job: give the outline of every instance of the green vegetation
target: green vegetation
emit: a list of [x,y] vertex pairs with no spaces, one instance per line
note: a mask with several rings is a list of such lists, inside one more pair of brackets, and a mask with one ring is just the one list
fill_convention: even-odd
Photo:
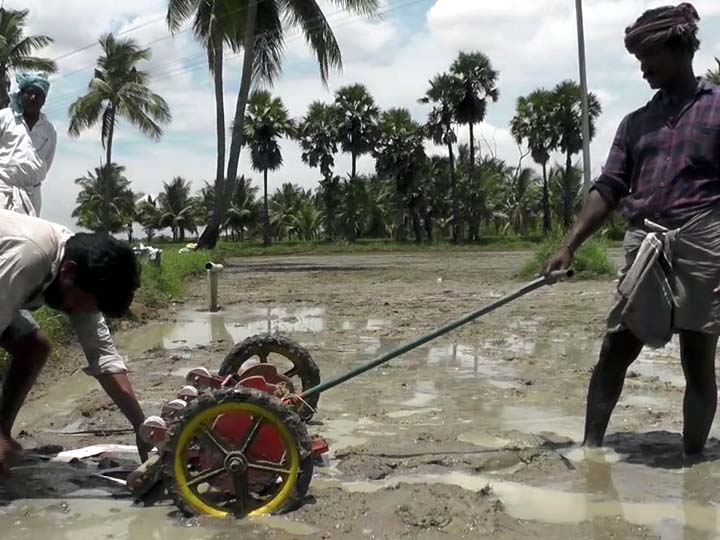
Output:
[[[608,244],[605,240],[597,238],[586,242],[576,254],[573,266],[577,277],[583,279],[598,279],[616,276],[617,269],[608,256]],[[542,243],[536,250],[533,258],[520,270],[519,277],[529,279],[540,274],[544,265],[556,252],[562,244],[562,237],[556,237]]]
[[147,262],[143,262],[142,275],[142,285],[136,297],[134,311],[143,307],[153,309],[162,308],[174,299],[180,299],[184,293],[187,279],[205,272],[204,265],[210,261],[217,263],[223,261],[223,255],[221,251],[193,251],[178,253],[183,245],[173,244],[162,246],[163,251],[161,267]]

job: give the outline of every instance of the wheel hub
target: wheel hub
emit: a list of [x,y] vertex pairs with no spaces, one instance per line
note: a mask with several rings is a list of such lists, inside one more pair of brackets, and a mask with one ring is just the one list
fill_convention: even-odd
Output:
[[226,458],[224,463],[224,467],[230,474],[235,474],[246,471],[248,467],[248,460],[242,453],[238,452],[231,452]]

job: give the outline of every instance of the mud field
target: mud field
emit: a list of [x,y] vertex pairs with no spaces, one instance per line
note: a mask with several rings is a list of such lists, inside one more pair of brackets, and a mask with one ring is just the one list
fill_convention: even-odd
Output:
[[[32,458],[17,467],[0,490],[0,529],[3,540],[187,539],[292,538],[374,539],[492,538],[497,539],[719,539],[720,442],[713,439],[704,458],[694,463],[682,462],[680,434],[683,381],[675,343],[661,351],[645,351],[629,374],[623,397],[613,418],[605,450],[587,453],[577,446],[582,434],[586,385],[598,351],[604,317],[612,299],[612,282],[570,283],[539,291],[419,350],[322,395],[312,431],[330,441],[331,453],[327,466],[317,468],[304,506],[287,516],[237,521],[179,519],[169,503],[141,509],[120,488],[96,477],[97,462],[58,464]],[[447,253],[293,257],[233,261],[220,280],[221,314],[203,313],[204,284],[199,280],[185,303],[172,306],[159,321],[117,335],[147,414],[158,414],[163,401],[174,398],[189,368],[200,366],[216,369],[233,343],[260,332],[283,332],[310,350],[326,380],[517,288],[513,275],[528,255],[521,253]],[[100,438],[68,434],[76,431],[127,427],[93,380],[82,374],[79,353],[67,360],[78,367],[74,374],[47,377],[19,418],[20,441],[30,450],[52,443],[69,449],[100,443],[132,443],[131,436],[113,434]]]

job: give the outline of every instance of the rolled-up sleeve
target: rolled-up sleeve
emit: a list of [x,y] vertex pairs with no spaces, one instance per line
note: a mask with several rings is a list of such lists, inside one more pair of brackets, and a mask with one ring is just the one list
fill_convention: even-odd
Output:
[[629,117],[625,117],[619,126],[602,173],[595,183],[592,188],[597,191],[606,201],[614,207],[618,205],[620,201],[630,193],[631,184],[630,180],[632,168],[631,156],[627,141]]
[[123,373],[128,371],[123,357],[118,353],[109,329],[103,316],[99,313],[76,315],[70,317],[71,322],[87,360],[88,366],[84,371],[89,375],[96,377],[100,375]]

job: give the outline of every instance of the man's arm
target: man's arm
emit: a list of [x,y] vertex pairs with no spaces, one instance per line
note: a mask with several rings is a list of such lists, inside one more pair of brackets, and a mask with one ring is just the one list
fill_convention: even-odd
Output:
[[630,193],[630,178],[632,167],[632,159],[628,144],[628,125],[630,117],[626,117],[619,126],[608,157],[603,173],[593,187],[576,222],[559,251],[548,262],[544,270],[547,273],[557,270],[569,268],[576,252],[584,242],[598,230],[623,198]]
[[[100,313],[69,317],[70,318],[88,362],[89,366],[85,371],[96,378],[103,389],[124,415],[137,433],[145,417],[128,377],[126,365],[118,352],[104,318]],[[138,437],[138,448],[142,461],[147,460],[148,445],[142,443]]]

